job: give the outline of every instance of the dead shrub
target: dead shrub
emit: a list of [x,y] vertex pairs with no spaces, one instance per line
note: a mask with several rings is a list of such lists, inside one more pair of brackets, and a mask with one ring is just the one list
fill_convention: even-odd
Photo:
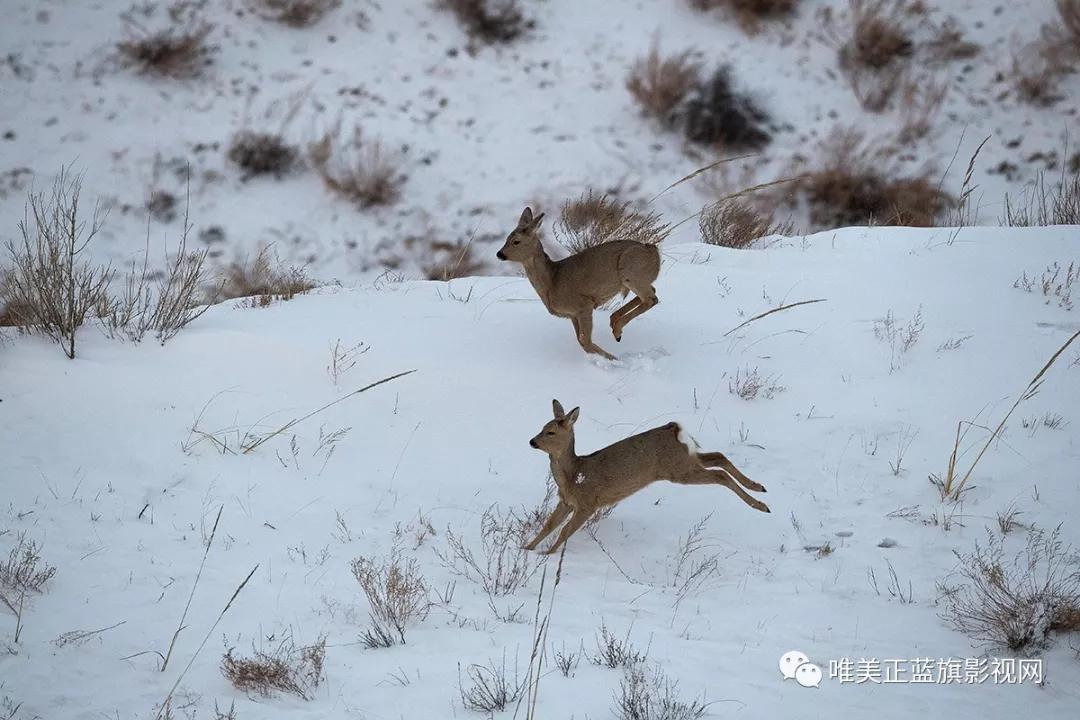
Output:
[[615,696],[614,713],[619,720],[697,720],[704,716],[709,706],[702,696],[689,701],[683,700],[678,693],[678,682],[670,679],[659,664],[655,665],[650,672],[645,662],[633,664],[625,668],[618,692]]
[[945,63],[960,60],[970,59],[982,52],[979,44],[964,39],[964,31],[954,17],[949,17],[943,22],[934,28],[934,36],[924,44],[925,54],[930,61],[936,63]]
[[676,110],[692,89],[700,85],[701,66],[690,51],[667,57],[661,57],[658,41],[654,41],[647,56],[635,60],[627,80],[627,87],[645,115],[661,122],[664,126],[673,127],[678,121]]
[[724,66],[717,69],[708,80],[700,83],[690,91],[686,102],[679,110],[677,114],[687,140],[701,144],[718,146],[735,150],[754,150],[762,148],[770,142],[771,136],[764,128],[769,120],[768,114],[748,95],[734,89],[729,67]]
[[232,262],[225,270],[221,285],[215,295],[216,301],[238,298],[252,298],[251,306],[266,306],[277,300],[286,301],[315,287],[315,283],[308,277],[303,267],[288,266],[278,259],[269,246],[264,246],[253,259]]
[[1025,103],[1040,107],[1051,107],[1064,98],[1059,89],[1060,80],[1067,67],[1059,51],[1059,46],[1045,43],[1035,43],[1022,46],[1012,52],[1008,77],[1019,100]]
[[905,0],[849,0],[848,27],[840,32],[842,36],[838,59],[863,107],[872,112],[882,112],[901,84],[907,69],[908,60],[915,50],[906,18]]
[[527,683],[519,679],[516,664],[512,678],[507,672],[505,652],[501,664],[496,666],[493,660],[486,665],[472,664],[465,670],[470,682],[467,687],[462,681],[460,664],[458,668],[459,676],[459,690],[463,705],[466,709],[493,714],[504,710],[519,699],[524,693]]
[[629,640],[629,629],[624,637],[620,638],[607,628],[606,624],[602,622],[599,635],[596,639],[597,652],[589,658],[593,664],[611,669],[628,668],[642,664],[646,661],[648,654],[648,647],[643,651],[637,649]]
[[429,280],[444,281],[481,274],[486,266],[484,262],[475,251],[472,240],[454,242],[436,237],[431,231],[422,236],[405,238],[404,246],[414,254],[425,278]]
[[1031,651],[1047,646],[1051,633],[1080,630],[1080,573],[1068,547],[1060,541],[1060,527],[1052,531],[1030,530],[1025,548],[1009,560],[1006,556],[1003,540],[988,529],[986,545],[977,544],[970,554],[955,553],[960,563],[958,583],[954,584],[948,579],[937,584],[943,605],[942,617],[950,626],[987,645],[1006,648],[1013,652]]
[[362,633],[361,640],[368,648],[389,647],[398,642],[405,644],[405,629],[410,623],[425,619],[431,606],[428,587],[414,558],[404,559],[396,549],[388,558],[381,560],[359,557],[351,562],[352,572],[369,602],[371,627]]
[[749,203],[738,199],[727,199],[705,206],[699,216],[699,228],[703,242],[717,246],[740,249],[749,247],[755,240],[768,235],[791,235],[795,230],[790,220],[785,222],[774,222],[772,216],[759,210]]
[[533,20],[526,18],[521,9],[519,0],[437,0],[437,6],[452,13],[470,37],[491,44],[508,43],[518,38],[535,25]]
[[818,227],[829,228],[869,224],[897,226],[933,227],[955,201],[934,182],[928,169],[908,177],[899,177],[899,169],[867,144],[863,135],[855,130],[837,131],[822,143],[817,167],[801,175],[791,186],[804,196],[809,206],[811,222]]
[[290,633],[274,647],[269,651],[255,650],[250,657],[238,657],[234,655],[234,648],[229,648],[222,659],[221,668],[222,673],[236,689],[270,698],[276,692],[289,693],[309,701],[324,677],[326,638],[322,635],[313,645],[297,648]]
[[729,380],[729,392],[744,400],[749,401],[755,399],[760,395],[767,399],[771,399],[777,394],[784,391],[786,387],[779,384],[779,376],[770,376],[762,375],[757,367],[751,367],[736,369],[736,375]]
[[299,160],[299,148],[286,142],[280,134],[242,130],[232,137],[227,154],[228,159],[244,171],[244,179],[270,174],[279,179],[295,169]]
[[80,214],[81,176],[71,177],[62,170],[49,193],[29,193],[26,216],[19,224],[21,243],[8,239],[7,246],[13,266],[6,280],[4,303],[25,327],[37,330],[56,341],[68,357],[74,359],[76,351],[76,332],[106,295],[114,271],[106,266],[97,266],[84,259],[85,249],[102,228],[105,216],[96,207],[88,224]]
[[1074,172],[1070,177],[1064,174],[1056,185],[1047,188],[1044,175],[1040,172],[1032,183],[1023,192],[1019,201],[1012,201],[1007,194],[1005,200],[1004,214],[1001,219],[1001,224],[1011,227],[1021,227],[1063,225],[1080,225],[1080,172]]
[[359,127],[354,128],[352,139],[347,141],[342,138],[339,122],[317,141],[308,146],[308,156],[310,163],[329,189],[350,201],[361,209],[392,205],[400,198],[401,188],[406,178],[400,168],[403,159],[400,153],[389,150],[378,140],[364,140]]
[[134,68],[141,74],[179,79],[197,77],[212,61],[213,48],[205,41],[214,27],[186,9],[181,3],[170,8],[170,24],[157,30],[148,29],[129,17],[126,23],[127,39],[116,44],[123,63]]
[[670,233],[671,227],[663,221],[659,213],[633,211],[629,202],[619,202],[604,194],[598,194],[589,189],[578,198],[564,202],[558,219],[554,225],[553,230],[556,240],[573,254],[611,241],[624,240],[653,245],[661,243]]
[[43,561],[40,555],[40,549],[35,541],[27,539],[25,532],[18,534],[16,543],[9,553],[6,561],[0,565],[0,589],[21,595],[29,593],[42,593],[45,585],[56,573],[56,568]]
[[797,6],[799,0],[686,0],[692,8],[701,11],[723,10],[734,16],[744,30],[751,33],[758,31],[763,22],[781,19],[792,16]]
[[253,10],[264,18],[296,28],[306,28],[318,23],[326,14],[342,5],[342,0],[252,0]]

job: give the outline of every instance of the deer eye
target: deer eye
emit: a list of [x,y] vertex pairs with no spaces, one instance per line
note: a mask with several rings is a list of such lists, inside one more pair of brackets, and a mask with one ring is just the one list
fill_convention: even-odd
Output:
[[515,245],[519,245],[520,243],[520,241],[518,240],[514,240],[512,244]]
[[551,436],[555,435],[555,432],[553,431],[547,431],[545,434],[549,436]]

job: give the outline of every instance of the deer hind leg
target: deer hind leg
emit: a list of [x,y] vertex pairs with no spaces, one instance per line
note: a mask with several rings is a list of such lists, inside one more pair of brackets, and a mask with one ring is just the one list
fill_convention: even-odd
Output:
[[701,468],[690,472],[672,481],[677,483],[690,485],[699,484],[718,484],[726,486],[747,504],[756,510],[767,513],[771,512],[766,504],[752,497],[735,481],[724,471]]
[[630,321],[655,306],[659,301],[654,287],[650,284],[636,285],[628,281],[627,284],[634,293],[636,297],[614,313],[611,317],[611,329],[616,340],[621,342],[622,330]]
[[557,551],[559,547],[585,523],[593,513],[592,509],[579,508],[574,510],[574,514],[562,529],[556,540],[544,553],[550,555]]
[[747,489],[756,492],[766,492],[766,488],[762,485],[751,480],[738,470],[724,454],[719,452],[706,452],[698,454],[698,458],[706,468],[713,467],[717,467],[721,468],[725,471],[733,478]]
[[559,502],[546,521],[535,538],[523,548],[527,550],[532,550],[560,524],[571,514],[571,506],[560,500]]
[[614,360],[615,357],[592,342],[592,330],[593,324],[591,310],[588,314],[577,316],[573,319],[576,332],[579,343],[586,352],[600,355],[610,360]]

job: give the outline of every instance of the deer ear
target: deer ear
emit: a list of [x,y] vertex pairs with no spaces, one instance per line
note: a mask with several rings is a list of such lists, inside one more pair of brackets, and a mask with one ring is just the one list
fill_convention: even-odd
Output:
[[571,425],[575,423],[579,416],[580,407],[576,407],[566,414],[565,418]]
[[527,206],[525,207],[520,216],[518,226],[521,227],[526,227],[530,225],[533,221],[533,214],[531,208]]
[[534,229],[539,228],[545,216],[545,213],[541,213],[536,216],[532,223],[532,228]]
[[562,419],[565,415],[564,408],[558,400],[553,400],[553,412],[555,419]]

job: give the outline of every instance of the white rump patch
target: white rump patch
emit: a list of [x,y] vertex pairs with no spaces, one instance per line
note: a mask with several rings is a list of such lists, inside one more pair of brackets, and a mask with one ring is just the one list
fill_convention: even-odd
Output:
[[687,447],[688,452],[692,455],[697,455],[700,448],[696,440],[679,425],[679,431],[677,437],[678,441]]

